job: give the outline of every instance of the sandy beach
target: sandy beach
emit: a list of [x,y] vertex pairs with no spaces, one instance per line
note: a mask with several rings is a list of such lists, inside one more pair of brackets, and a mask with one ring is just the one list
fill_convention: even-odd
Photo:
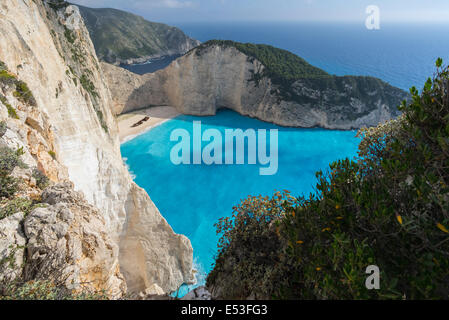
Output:
[[[119,115],[117,119],[119,128],[119,135],[121,144],[128,141],[136,136],[145,132],[158,125],[181,114],[174,107],[166,106],[157,106],[131,112],[123,115]],[[142,123],[134,127],[132,126],[140,122]],[[144,121],[147,116],[148,120]]]

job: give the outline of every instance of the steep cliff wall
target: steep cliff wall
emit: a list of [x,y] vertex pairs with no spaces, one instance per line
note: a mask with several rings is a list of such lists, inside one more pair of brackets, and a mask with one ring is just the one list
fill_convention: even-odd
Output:
[[[0,89],[8,102],[0,103],[1,119],[6,121],[7,130],[1,141],[11,146],[22,146],[25,153],[24,157],[30,166],[40,168],[53,182],[72,181],[76,191],[82,192],[89,204],[98,208],[104,223],[103,230],[120,248],[119,252],[112,254],[112,265],[119,264],[130,291],[140,291],[157,283],[165,292],[176,290],[183,282],[192,282],[192,248],[188,239],[184,236],[175,234],[164,218],[160,214],[145,191],[134,184],[121,158],[116,123],[110,109],[111,97],[88,33],[77,7],[66,5],[49,5],[44,1],[22,0],[3,0],[0,4],[0,58],[15,77],[27,84],[34,96],[32,105],[21,102],[7,84]],[[8,113],[6,103],[17,110],[17,119],[13,119]]]
[[[168,67],[155,73],[139,76],[122,69],[103,63],[102,66],[112,90],[115,113],[122,113],[151,105],[170,105],[176,107],[181,113],[197,115],[214,115],[219,108],[228,108],[248,116],[285,126],[302,127],[312,127],[316,126],[333,129],[349,129],[375,125],[398,115],[397,106],[408,94],[375,78],[369,77],[338,77],[329,75],[297,58],[299,63],[305,64],[309,70],[321,72],[319,77],[299,77],[285,85],[280,85],[269,76],[266,65],[231,45],[216,43],[206,43],[176,60]],[[281,50],[270,47],[270,50]]]

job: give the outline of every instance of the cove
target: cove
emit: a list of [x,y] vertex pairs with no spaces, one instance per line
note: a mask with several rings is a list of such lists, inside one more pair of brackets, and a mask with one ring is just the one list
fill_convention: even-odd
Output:
[[[198,282],[195,286],[183,286],[177,295],[182,296],[194,287],[204,284],[207,273],[212,270],[218,239],[214,225],[219,218],[231,215],[233,207],[249,195],[271,195],[277,190],[289,190],[293,196],[306,195],[314,191],[316,180],[315,173],[319,170],[327,170],[330,163],[339,159],[356,156],[360,139],[355,137],[356,131],[343,131],[320,129],[286,128],[242,116],[232,111],[224,109],[219,111],[215,116],[201,117],[182,115],[168,121],[121,145],[122,155],[135,179],[136,183],[147,191],[155,204],[176,233],[184,234],[191,240],[194,251],[194,261]],[[177,129],[185,129],[192,135],[192,125],[194,121],[201,121],[201,130],[216,129],[224,135],[226,129],[255,129],[278,129],[278,169],[275,175],[259,175],[260,164],[205,164],[175,165],[170,159],[170,152],[176,142],[170,140],[171,132]],[[191,153],[202,152],[194,148]]]

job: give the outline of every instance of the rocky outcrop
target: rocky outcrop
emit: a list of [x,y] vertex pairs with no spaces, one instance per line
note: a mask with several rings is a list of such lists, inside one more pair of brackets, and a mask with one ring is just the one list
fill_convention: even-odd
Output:
[[25,236],[23,232],[21,223],[24,218],[24,212],[18,212],[10,216],[0,220],[0,283],[13,281],[21,276],[21,266],[24,261],[24,254],[26,242]]
[[[63,233],[80,238],[78,244],[83,244],[83,234],[96,253],[91,260],[81,255],[79,275],[73,274],[77,281],[96,276],[105,286],[116,282],[115,288],[124,288],[117,283],[121,280],[117,265],[125,278],[129,289],[141,291],[155,284],[166,292],[175,291],[183,282],[192,283],[192,248],[188,239],[184,236],[175,234],[144,190],[135,185],[121,159],[117,125],[110,108],[112,103],[111,96],[88,33],[77,7],[66,4],[48,6],[47,1],[19,0],[5,0],[0,3],[0,60],[8,67],[10,75],[27,84],[33,94],[34,104],[25,103],[14,93],[16,89],[6,80],[0,88],[6,102],[0,102],[0,121],[5,120],[8,128],[0,141],[12,148],[21,147],[25,153],[22,157],[30,168],[38,168],[55,183],[72,181],[75,191],[83,193],[87,203],[97,208],[98,212],[88,206],[75,207],[69,202],[68,206],[74,215],[72,220],[63,220],[59,206],[38,210],[31,215],[36,223],[27,227],[29,238],[42,242],[37,229],[57,228],[49,234],[49,246],[57,249]],[[83,227],[73,225],[79,218],[92,215],[93,225],[88,223]],[[113,249],[107,249],[112,242],[120,249],[116,257]],[[24,172],[27,183],[34,183],[29,171]],[[64,257],[75,258],[82,250],[75,254],[60,253]],[[44,225],[47,214],[53,227]],[[11,117],[9,110],[16,110],[17,117]],[[130,248],[138,248],[136,252],[125,252]],[[95,235],[88,235],[92,227]],[[140,261],[136,269],[134,261]],[[15,241],[8,236],[9,241]]]
[[100,292],[104,290],[107,295],[113,298],[121,297],[126,290],[126,283],[121,273],[118,260],[119,250],[118,246],[107,233],[104,218],[96,208],[86,202],[82,193],[74,191],[72,183],[64,183],[47,188],[42,195],[42,201],[43,205],[33,210],[26,218],[24,222],[24,230],[27,241],[27,258],[25,268],[25,280],[51,280],[58,284],[62,284],[69,289],[77,291]]
[[196,115],[213,115],[221,108],[229,108],[243,115],[284,126],[301,127],[320,127],[332,129],[349,129],[372,126],[395,117],[399,114],[396,107],[408,95],[403,91],[372,77],[342,77],[330,76],[322,78],[299,78],[287,87],[291,97],[282,96],[282,86],[273,81],[267,74],[266,66],[256,59],[245,54],[233,46],[207,43],[201,47],[196,48],[173,62],[166,69],[142,76],[136,75],[117,67],[103,63],[102,67],[112,90],[114,105],[113,109],[116,114],[123,113],[151,105],[170,105],[176,107],[181,113]]
[[185,295],[181,300],[211,300],[212,298],[211,294],[205,286],[201,286],[197,288],[196,288]]

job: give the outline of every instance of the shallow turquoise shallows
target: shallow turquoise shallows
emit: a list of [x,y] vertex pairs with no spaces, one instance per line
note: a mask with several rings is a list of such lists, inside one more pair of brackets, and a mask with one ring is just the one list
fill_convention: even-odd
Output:
[[[195,267],[198,271],[198,285],[204,284],[205,276],[212,268],[218,239],[214,226],[220,217],[232,215],[232,208],[249,195],[271,195],[276,190],[289,190],[294,195],[307,195],[313,191],[316,182],[315,171],[326,170],[330,162],[343,158],[356,156],[359,139],[355,137],[356,131],[341,131],[318,129],[302,129],[284,128],[242,116],[228,110],[222,110],[212,117],[179,116],[156,127],[121,146],[122,154],[137,184],[145,189],[175,232],[186,235],[191,241],[194,249]],[[193,135],[193,121],[201,121],[202,131],[212,128],[218,129],[224,136],[224,129],[278,129],[278,172],[271,176],[259,176],[260,165],[174,165],[170,160],[170,150],[177,142],[170,142],[170,134],[175,129],[185,129]],[[189,288],[182,287],[178,296],[185,294]],[[203,148],[207,143],[203,141]]]

